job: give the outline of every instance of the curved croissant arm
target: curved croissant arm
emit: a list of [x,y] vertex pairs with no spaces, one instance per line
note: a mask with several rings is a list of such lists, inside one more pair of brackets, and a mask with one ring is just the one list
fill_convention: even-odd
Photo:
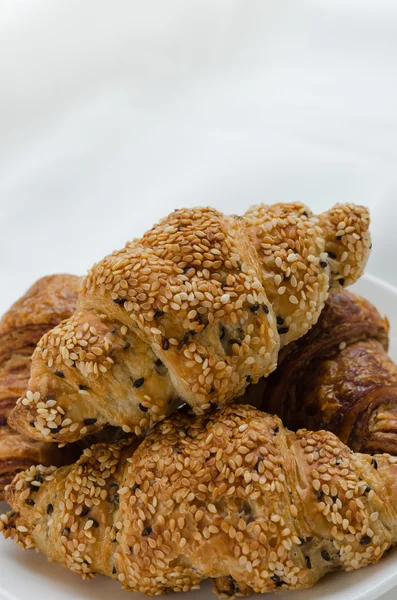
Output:
[[[249,382],[255,382],[275,369],[280,346],[303,335],[319,317],[330,286],[352,283],[362,273],[369,251],[368,212],[363,207],[342,204],[316,217],[302,204],[260,206],[249,210],[242,218],[226,216],[212,209],[187,209],[176,211],[156,225],[139,240],[135,240],[95,265],[85,279],[75,315],[42,338],[34,354],[29,388],[11,415],[13,427],[37,439],[69,442],[99,430],[107,423],[139,434],[174,410],[182,401],[188,403],[198,415],[214,404],[225,404],[243,393]],[[47,409],[49,396],[52,409],[61,411],[54,420]]]
[[17,477],[7,491],[7,499],[13,510],[1,518],[3,533],[24,548],[38,548],[49,557],[88,579],[97,572],[118,579],[126,589],[156,595],[172,590],[185,591],[199,587],[201,581],[211,578],[219,596],[244,595],[281,589],[309,588],[328,572],[337,569],[356,569],[378,561],[397,539],[397,459],[388,455],[372,456],[352,453],[333,433],[300,431],[295,434],[284,428],[280,420],[247,406],[233,405],[214,413],[194,418],[189,415],[177,415],[160,424],[144,440],[135,439],[125,444],[99,444],[86,451],[75,465],[59,469],[34,467]]
[[304,425],[314,429],[323,428],[331,430],[354,450],[364,452],[389,452],[397,455],[397,367],[387,355],[389,325],[387,319],[383,319],[374,306],[364,299],[347,291],[342,291],[331,294],[318,322],[305,337],[284,349],[279,368],[264,382],[263,409],[280,416],[289,428],[296,429]]
[[10,308],[0,321],[0,499],[2,499],[4,486],[9,483],[17,472],[37,463],[50,464],[62,464],[62,455],[54,444],[46,444],[30,439],[12,430],[7,424],[7,417],[19,397],[24,393],[30,377],[31,355],[42,335],[62,320],[68,318],[75,308],[81,279],[71,275],[53,275],[39,280]]

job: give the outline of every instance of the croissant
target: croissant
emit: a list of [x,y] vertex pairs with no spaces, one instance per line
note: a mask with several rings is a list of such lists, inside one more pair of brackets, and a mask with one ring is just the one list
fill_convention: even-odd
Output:
[[325,428],[333,432],[355,451],[368,452],[387,452],[397,455],[397,367],[387,354],[389,324],[368,301],[350,292],[344,290],[331,293],[317,324],[304,337],[284,348],[280,356],[280,366],[264,383],[264,388],[260,393],[263,399],[263,410],[280,415],[287,427],[295,430],[303,426],[313,429]]
[[193,418],[187,414],[178,414],[157,425],[145,439],[133,438],[124,443],[94,445],[73,465],[60,468],[35,466],[17,476],[7,490],[7,499],[13,510],[0,518],[4,535],[24,548],[37,548],[53,560],[86,578],[101,573],[120,581],[127,590],[157,595],[167,591],[185,591],[198,588],[201,581],[211,578],[220,597],[268,592],[277,589],[300,589],[310,587],[328,572],[337,569],[352,570],[377,562],[397,539],[397,456],[353,454],[332,432],[299,430],[296,434],[284,428],[281,420],[248,406],[230,405],[218,411]]
[[35,463],[60,464],[63,455],[58,451],[56,446],[29,439],[11,429],[7,424],[7,417],[19,397],[26,389],[30,374],[31,356],[37,343],[45,332],[64,319],[71,315],[76,305],[80,279],[71,275],[55,275],[40,279],[28,290],[26,294],[13,305],[0,321],[0,500],[3,499],[4,486],[11,481],[16,472],[26,468]]
[[362,274],[370,247],[368,211],[361,206],[339,205],[316,217],[301,203],[253,207],[242,217],[228,216],[209,208],[176,210],[138,240],[134,240],[93,267],[84,280],[76,311],[70,319],[43,336],[34,354],[29,388],[10,416],[13,427],[39,440],[70,442],[99,430],[107,423],[138,435],[171,412],[182,402],[189,404],[197,414],[205,411],[213,404],[226,404],[243,393],[250,381],[255,382],[275,369],[279,348],[304,334],[318,319],[330,287],[351,284]]

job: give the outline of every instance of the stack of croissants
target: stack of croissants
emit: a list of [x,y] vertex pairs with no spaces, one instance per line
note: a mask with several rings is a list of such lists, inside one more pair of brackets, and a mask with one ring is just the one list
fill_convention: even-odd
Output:
[[220,598],[310,587],[331,570],[353,570],[377,562],[397,541],[397,366],[387,357],[389,324],[368,301],[344,289],[362,275],[371,247],[368,210],[360,206],[342,203],[317,216],[301,203],[252,206],[242,217],[207,208],[176,210],[143,235],[96,263],[84,278],[58,274],[38,280],[0,320],[0,495],[12,508],[0,517],[0,531],[24,549],[38,549],[48,557],[87,579],[99,572],[119,581],[125,589],[152,595],[200,588],[200,582],[210,578]]

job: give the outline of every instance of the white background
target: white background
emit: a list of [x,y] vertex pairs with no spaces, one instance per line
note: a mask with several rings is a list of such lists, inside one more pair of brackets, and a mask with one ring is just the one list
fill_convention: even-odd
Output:
[[111,0],[0,0],[0,312],[4,311],[38,276],[54,272],[84,273],[95,260],[139,234],[160,217],[176,207],[211,204],[227,212],[243,212],[251,203],[299,200],[320,211],[336,202],[350,201],[367,204],[372,210],[374,250],[367,270],[397,285],[397,231],[397,5],[394,1],[338,0],[321,1],[255,0]]

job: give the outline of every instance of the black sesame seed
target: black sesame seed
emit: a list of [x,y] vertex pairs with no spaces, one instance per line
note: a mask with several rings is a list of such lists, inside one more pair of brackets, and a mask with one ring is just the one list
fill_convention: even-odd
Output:
[[307,556],[305,557],[306,563],[306,565],[308,569],[311,569],[312,567],[311,561],[309,556]]
[[321,553],[321,557],[326,561],[330,561],[331,559],[330,555],[329,554],[326,550],[322,550]]
[[323,497],[324,493],[322,490],[318,490],[320,491],[315,492],[315,494],[317,498],[317,499],[321,499]]
[[68,536],[70,533],[70,528],[67,527],[63,529],[62,534],[64,536]]
[[331,251],[327,251],[327,253],[329,257],[329,258],[334,259],[338,258],[337,257],[335,253]]
[[229,344],[231,345],[236,344],[239,346],[241,345],[241,340],[233,338],[229,340]]
[[162,343],[162,348],[165,352],[166,351],[169,349],[169,340],[166,338],[165,337]]
[[378,468],[378,464],[376,460],[377,459],[371,459],[371,463],[372,465],[375,469],[376,471]]
[[267,305],[263,305],[263,307],[262,307],[265,313],[265,314],[269,314],[269,307]]
[[338,281],[342,287],[343,287],[345,283],[345,279],[343,278],[339,278]]
[[130,348],[131,344],[128,342],[124,344],[123,349],[125,349],[125,350]]
[[35,478],[34,482],[35,481],[42,483],[43,481],[43,479],[41,475],[36,475]]
[[211,387],[209,391],[209,394],[213,394],[215,392],[215,388],[213,387]]
[[339,456],[336,458],[336,465],[339,465],[343,460],[343,458]]
[[283,327],[279,329],[278,330],[279,334],[283,334],[288,333],[289,329],[289,327]]
[[154,319],[155,317],[156,319],[162,317],[164,314],[165,313],[161,310],[157,310],[154,315]]
[[277,324],[279,325],[283,325],[284,323],[285,322],[283,317],[279,316],[277,316]]
[[189,337],[189,333],[186,333],[181,339],[177,347],[179,351],[181,349],[188,341]]
[[86,516],[89,512],[91,510],[86,506],[85,505],[80,514],[81,518],[82,517]]
[[56,370],[55,373],[55,375],[61,378],[65,378],[65,376],[63,372],[59,370]]
[[112,573],[112,574],[116,574],[117,572],[116,568],[114,567],[113,566]]
[[276,434],[279,432],[279,427],[280,426],[276,425],[273,430],[275,435]]
[[126,299],[120,298],[116,298],[118,299],[114,299],[113,302],[119,305],[124,305],[124,304],[126,301]]
[[312,536],[309,536],[306,538],[306,542],[309,543],[313,540],[313,537]]
[[88,388],[88,386],[80,384],[78,387],[79,387],[79,390],[87,390]]
[[91,425],[95,424],[97,421],[97,419],[95,418],[87,418],[85,419],[84,419],[83,423],[88,426]]
[[259,305],[255,305],[250,307],[250,311],[253,313],[255,313],[259,310],[260,306]]
[[138,404],[140,410],[143,412],[148,412],[149,408],[148,410],[148,407],[143,406],[140,402],[139,405]]
[[93,525],[92,525],[94,528],[98,528],[99,526],[99,522],[95,519],[91,517],[92,522],[93,520]]
[[112,328],[114,329],[110,330],[110,333],[115,334],[116,332],[116,328]]
[[143,385],[144,381],[144,379],[143,377],[138,379],[134,381],[133,380],[133,385],[135,388],[139,388]]
[[191,265],[190,264],[186,265],[183,269],[183,273],[186,274],[191,268],[195,268]]
[[371,542],[371,538],[367,535],[365,535],[361,538],[360,543],[362,545],[367,545]]
[[54,508],[52,504],[50,502],[47,506],[46,510],[46,514],[51,514],[53,512]]
[[328,265],[329,264],[325,261],[321,261],[320,264],[320,265],[322,268],[326,268]]
[[0,416],[0,427],[3,426],[5,426],[7,424],[7,420],[5,416]]
[[274,574],[270,579],[277,584],[278,583],[281,581],[280,577],[278,575]]
[[30,506],[34,506],[35,505],[35,501],[33,499],[29,498],[28,497],[25,501],[26,504]]
[[30,421],[29,424],[31,427],[35,427],[36,426],[34,421]]
[[144,537],[149,536],[152,532],[152,528],[153,527],[149,526],[142,531],[141,536]]
[[140,485],[136,483],[131,487],[131,491],[134,492],[140,487]]
[[366,495],[367,494],[371,491],[372,488],[370,486],[366,486],[365,491]]
[[51,433],[54,434],[58,433],[62,428],[62,426],[60,425],[55,428],[51,429]]

